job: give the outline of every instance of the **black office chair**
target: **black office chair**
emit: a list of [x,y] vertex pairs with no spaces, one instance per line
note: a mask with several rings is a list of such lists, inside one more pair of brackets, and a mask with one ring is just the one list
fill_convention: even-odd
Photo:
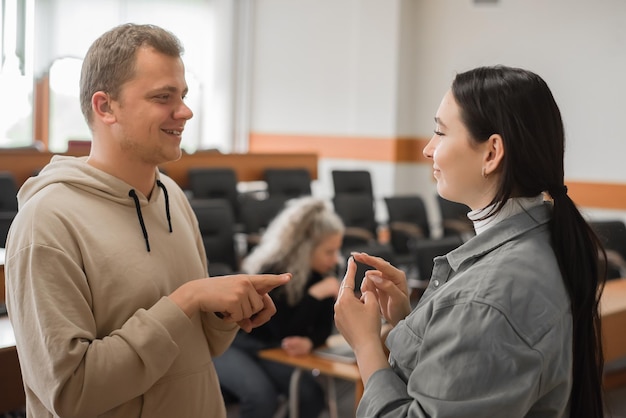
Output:
[[234,169],[226,167],[221,168],[217,167],[195,167],[188,170],[189,188],[193,199],[225,199],[230,203],[235,217],[235,221],[239,222],[240,216],[239,193],[237,187],[238,181],[237,174]]
[[332,200],[335,212],[342,220],[345,226],[345,230],[342,245],[341,252],[344,258],[348,258],[351,252],[365,252],[371,255],[381,257],[393,264],[397,263],[393,248],[389,244],[379,242],[377,235],[378,229],[378,225],[376,220],[371,197],[361,194],[349,195],[351,194],[335,195]]
[[410,241],[425,238],[430,238],[430,226],[426,207],[422,198],[418,195],[405,195],[403,196],[393,196],[384,198],[388,213],[388,224],[390,232],[390,242],[396,253],[405,254],[410,253]]
[[264,178],[267,184],[267,192],[270,197],[282,197],[287,199],[310,195],[312,194],[311,183],[311,177],[309,171],[304,168],[269,168],[264,171]]
[[0,247],[2,248],[6,247],[6,241],[9,229],[12,222],[18,211],[0,211]]
[[466,215],[472,210],[467,206],[463,204],[447,200],[438,195],[437,198],[440,211],[443,233],[444,236],[449,236],[456,235],[461,237],[465,240],[476,234],[473,223]]
[[343,248],[377,242],[377,236],[378,226],[375,215],[372,197],[362,194],[340,194],[333,197],[332,202],[336,213],[342,220],[346,228],[343,243]]
[[259,243],[264,232],[269,224],[284,207],[287,199],[281,196],[277,197],[268,197],[264,199],[259,199],[249,196],[247,196],[241,199],[241,220],[243,233],[246,235],[246,252],[248,253]]
[[366,170],[333,170],[331,171],[334,189],[334,195],[336,196],[346,194],[364,194],[373,198],[373,190],[371,176],[370,172]]
[[390,243],[394,251],[396,262],[400,268],[406,271],[408,278],[413,278],[416,269],[415,260],[412,249],[413,243],[417,240],[430,238],[430,227],[426,208],[422,198],[418,195],[404,195],[400,196],[392,196],[384,198],[388,214],[388,224]]
[[17,184],[14,177],[12,173],[4,171],[0,173],[0,211],[6,211],[13,212],[18,210],[17,194],[18,190]]
[[603,245],[607,254],[608,264],[608,278],[611,279],[626,277],[626,224],[621,220],[593,220],[588,223],[596,233]]
[[224,199],[191,199],[190,203],[198,220],[208,262],[208,267],[210,276],[216,276],[230,274],[239,271],[239,262],[236,249],[235,236],[235,220],[230,203]]

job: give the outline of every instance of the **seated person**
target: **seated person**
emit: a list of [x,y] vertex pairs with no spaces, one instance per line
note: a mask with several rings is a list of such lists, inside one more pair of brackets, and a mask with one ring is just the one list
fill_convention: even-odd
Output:
[[[242,269],[247,272],[290,272],[293,276],[290,282],[270,293],[278,312],[265,324],[249,333],[240,331],[229,349],[222,355],[214,359],[221,386],[226,395],[233,395],[239,402],[240,417],[271,418],[276,411],[279,394],[288,394],[292,367],[258,358],[257,351],[268,348],[281,347],[290,355],[305,355],[324,343],[333,330],[334,305],[339,289],[339,281],[335,274],[344,232],[344,226],[340,218],[325,201],[310,196],[289,201],[285,209],[272,221],[263,235],[260,243],[242,263]],[[300,416],[304,418],[317,418],[324,407],[324,391],[318,381],[309,373],[301,376],[299,398]]]

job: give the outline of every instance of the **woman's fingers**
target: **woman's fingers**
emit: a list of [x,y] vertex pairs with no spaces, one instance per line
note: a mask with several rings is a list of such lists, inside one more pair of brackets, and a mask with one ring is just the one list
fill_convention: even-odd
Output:
[[381,272],[385,278],[389,279],[396,284],[401,284],[404,280],[404,273],[400,270],[392,265],[387,261],[380,257],[372,256],[366,253],[361,252],[359,253],[352,253],[352,255],[356,260],[360,262],[368,265]]
[[358,261],[368,265],[377,269],[384,273],[390,271],[397,270],[390,263],[381,257],[373,256],[363,252],[355,252],[350,254]]
[[339,298],[343,293],[344,289],[348,288],[354,293],[355,283],[356,263],[351,255],[348,260],[346,272],[340,286]]

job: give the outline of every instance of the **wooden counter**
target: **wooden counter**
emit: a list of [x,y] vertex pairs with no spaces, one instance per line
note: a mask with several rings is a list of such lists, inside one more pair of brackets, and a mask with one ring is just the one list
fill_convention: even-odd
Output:
[[[183,154],[179,160],[163,164],[162,168],[184,189],[188,187],[188,179],[187,174],[190,167],[230,167],[235,169],[239,181],[245,182],[263,180],[263,173],[265,168],[293,168],[302,167],[308,169],[312,179],[316,179],[318,175],[318,158],[316,153],[261,153],[227,154],[211,151],[198,151],[192,154]],[[19,187],[26,179],[45,166],[54,154],[47,152],[41,152],[34,150],[0,150],[0,170],[12,172],[15,177]],[[62,154],[65,155],[86,155],[80,153]]]
[[188,187],[188,169],[198,167],[229,167],[235,169],[239,181],[244,182],[263,180],[263,176],[265,168],[306,168],[309,172],[312,179],[317,179],[318,159],[316,154],[263,154],[259,153],[233,154],[223,154],[216,152],[209,152],[205,151],[192,154],[184,154],[179,160],[163,164],[162,168],[184,189]]

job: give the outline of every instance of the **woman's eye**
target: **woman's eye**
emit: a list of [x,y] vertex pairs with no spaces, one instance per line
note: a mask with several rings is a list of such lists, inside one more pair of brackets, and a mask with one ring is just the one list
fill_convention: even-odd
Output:
[[440,136],[444,136],[444,133],[435,129],[434,132],[435,135]]

